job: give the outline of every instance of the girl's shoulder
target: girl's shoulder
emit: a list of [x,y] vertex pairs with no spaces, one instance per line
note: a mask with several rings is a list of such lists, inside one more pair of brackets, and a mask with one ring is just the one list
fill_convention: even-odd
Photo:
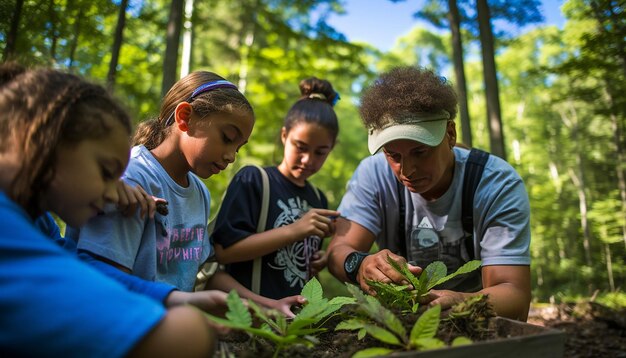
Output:
[[233,181],[244,184],[260,184],[262,180],[263,173],[260,171],[265,171],[267,175],[271,175],[269,169],[272,167],[265,168],[255,165],[246,165],[238,171],[233,179]]

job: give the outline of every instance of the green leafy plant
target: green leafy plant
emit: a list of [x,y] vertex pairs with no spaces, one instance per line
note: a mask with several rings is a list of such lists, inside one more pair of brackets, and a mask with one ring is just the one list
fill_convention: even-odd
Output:
[[[323,327],[324,322],[335,314],[343,305],[355,303],[355,299],[351,297],[336,297],[329,300],[323,297],[323,291],[320,283],[316,278],[312,278],[303,288],[301,295],[306,298],[307,302],[302,309],[293,319],[288,319],[281,314],[272,313],[261,308],[253,302],[248,300],[248,308],[233,289],[229,294],[227,300],[228,311],[225,319],[206,314],[212,321],[230,328],[245,331],[254,336],[264,338],[273,342],[276,346],[274,357],[277,357],[279,352],[290,345],[299,344],[310,346],[319,342],[314,336],[328,329]],[[255,319],[261,322],[260,326],[254,324]],[[254,315],[250,312],[250,308]]]
[[[406,329],[399,318],[374,297],[366,295],[356,286],[347,283],[349,292],[355,297],[359,310],[363,315],[343,321],[336,326],[335,330],[358,330],[357,336],[360,340],[368,334],[380,342],[398,348],[376,347],[367,348],[354,354],[352,358],[360,358],[387,355],[399,350],[424,350],[437,348],[445,346],[444,342],[436,337],[440,321],[441,306],[437,305],[425,311],[417,320],[408,333]],[[452,342],[452,346],[471,343],[469,339],[462,337],[458,337]]]
[[408,284],[404,285],[367,280],[368,285],[375,291],[378,299],[385,307],[398,309],[406,311],[416,312],[419,307],[419,298],[425,295],[433,288],[457,276],[471,272],[479,268],[481,264],[481,260],[473,260],[466,263],[453,273],[447,275],[447,269],[444,263],[440,261],[435,261],[428,265],[418,277],[415,276],[410,272],[406,263],[400,263],[387,256],[387,260],[392,267],[404,277]]

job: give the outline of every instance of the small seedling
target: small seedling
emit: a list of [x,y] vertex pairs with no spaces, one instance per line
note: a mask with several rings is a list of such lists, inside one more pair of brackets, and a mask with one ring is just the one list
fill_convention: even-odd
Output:
[[234,289],[229,294],[227,300],[228,311],[225,319],[207,314],[208,318],[217,323],[230,328],[246,331],[250,334],[273,341],[276,347],[274,357],[277,357],[279,352],[290,345],[301,344],[311,346],[319,341],[313,336],[327,330],[322,327],[324,322],[331,317],[344,305],[354,303],[356,299],[349,297],[336,297],[330,300],[324,298],[321,285],[316,278],[312,278],[303,288],[301,295],[307,299],[307,303],[297,315],[291,320],[280,314],[271,315],[248,299],[248,305],[254,313],[255,318],[261,322],[260,328],[253,325],[253,316]]
[[[368,334],[382,343],[397,347],[397,349],[382,347],[374,347],[361,350],[354,354],[353,358],[371,357],[388,355],[399,350],[424,350],[433,349],[445,346],[443,341],[435,337],[440,323],[441,306],[437,305],[425,311],[418,319],[408,333],[399,318],[381,304],[375,297],[366,295],[356,286],[347,283],[349,291],[355,298],[359,308],[364,315],[344,321],[338,324],[335,330],[358,330],[358,338],[361,339]],[[452,342],[452,346],[471,343],[470,339],[459,337]]]
[[444,263],[440,261],[433,262],[426,267],[418,278],[409,271],[407,263],[400,263],[387,256],[388,263],[398,272],[403,276],[408,284],[404,285],[367,280],[367,284],[375,291],[378,299],[384,306],[405,311],[417,312],[419,305],[419,299],[425,295],[433,288],[457,276],[471,272],[479,268],[481,264],[481,260],[473,260],[466,263],[453,273],[446,275],[447,269]]

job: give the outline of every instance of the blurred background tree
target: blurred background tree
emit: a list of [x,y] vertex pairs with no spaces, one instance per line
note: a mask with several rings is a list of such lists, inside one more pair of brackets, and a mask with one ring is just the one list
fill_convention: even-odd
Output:
[[[363,43],[353,43],[329,24],[329,15],[345,12],[342,0],[263,0],[211,1],[175,0],[4,0],[0,2],[0,51],[3,61],[14,60],[29,65],[66,69],[107,85],[124,102],[137,122],[158,114],[160,98],[177,78],[189,71],[204,69],[216,72],[237,84],[254,106],[258,118],[250,143],[241,150],[238,160],[223,173],[205,181],[212,194],[214,210],[234,173],[246,163],[275,164],[282,160],[277,138],[286,111],[299,96],[298,81],[311,75],[330,80],[343,98],[336,106],[341,128],[339,142],[321,171],[311,181],[324,190],[333,208],[338,206],[346,184],[359,161],[367,155],[366,134],[357,114],[359,93],[378,73],[399,65],[419,65],[434,69],[452,81],[460,95],[459,129],[464,141],[505,156],[524,178],[531,201],[533,297],[537,300],[594,295],[595,291],[623,293],[626,270],[626,168],[624,128],[626,124],[626,18],[623,0],[567,0],[561,8],[566,19],[563,29],[546,25],[524,26],[542,21],[538,1],[515,1],[427,0],[421,8],[415,8],[415,16],[432,24],[435,28],[417,25],[385,52]],[[492,39],[480,37],[477,3],[488,6]],[[328,295],[339,293],[343,287],[326,272],[321,273]],[[486,98],[497,98],[499,110],[489,109]],[[494,132],[493,121],[497,117],[500,122],[499,134]],[[483,65],[484,56],[493,56],[492,65]]]

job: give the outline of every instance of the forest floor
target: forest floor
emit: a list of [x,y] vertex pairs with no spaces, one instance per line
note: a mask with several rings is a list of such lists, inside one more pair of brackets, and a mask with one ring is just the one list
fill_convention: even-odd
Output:
[[626,358],[626,310],[615,310],[593,302],[584,302],[576,304],[568,304],[537,306],[532,307],[529,316],[528,323],[557,329],[566,332],[564,358],[597,358],[601,357]]

